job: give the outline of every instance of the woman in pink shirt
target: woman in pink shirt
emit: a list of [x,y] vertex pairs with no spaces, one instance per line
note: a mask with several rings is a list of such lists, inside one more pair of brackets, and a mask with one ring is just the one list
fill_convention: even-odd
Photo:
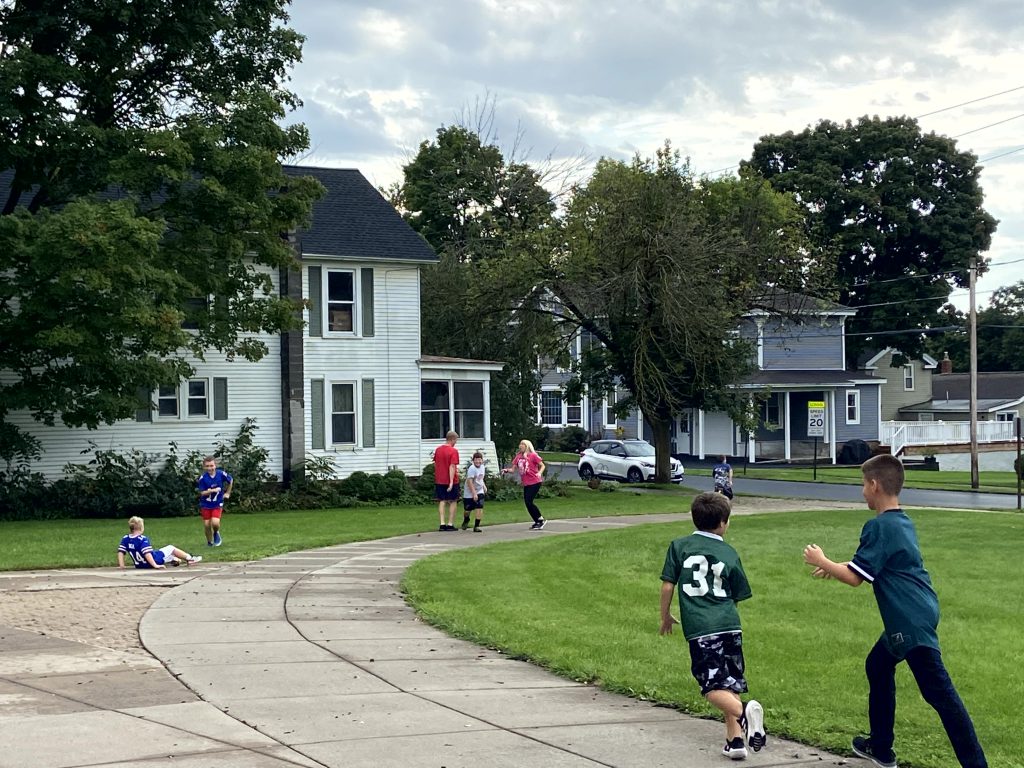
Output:
[[503,470],[503,474],[518,471],[523,487],[526,508],[534,522],[531,526],[531,530],[539,530],[545,527],[546,521],[535,502],[536,497],[540,489],[546,467],[541,457],[537,454],[531,441],[523,439],[520,443],[518,452],[512,462],[512,466]]

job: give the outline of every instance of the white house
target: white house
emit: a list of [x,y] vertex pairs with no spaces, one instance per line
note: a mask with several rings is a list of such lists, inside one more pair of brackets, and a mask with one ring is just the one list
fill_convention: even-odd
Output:
[[173,441],[181,454],[190,450],[209,452],[217,442],[235,437],[247,417],[257,421],[257,441],[269,451],[269,470],[285,480],[309,457],[329,458],[339,478],[357,471],[384,472],[393,467],[417,476],[448,429],[454,427],[463,437],[458,447],[466,459],[477,448],[494,460],[495,451],[490,432],[490,373],[501,369],[502,363],[422,356],[420,349],[420,267],[437,261],[436,254],[357,170],[287,167],[288,174],[315,176],[328,191],[314,206],[311,224],[294,235],[299,268],[272,275],[275,291],[305,301],[303,329],[279,335],[260,335],[270,353],[257,363],[210,354],[205,361],[190,360],[196,373],[176,387],[156,390],[134,418],[92,430],[40,425],[25,414],[14,414],[12,421],[39,437],[44,453],[29,468],[55,478],[67,462],[81,462],[93,443],[99,448],[125,452],[135,449],[163,455]]

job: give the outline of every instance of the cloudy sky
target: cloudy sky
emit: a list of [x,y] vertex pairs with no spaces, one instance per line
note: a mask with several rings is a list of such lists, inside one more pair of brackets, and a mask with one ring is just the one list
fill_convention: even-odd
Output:
[[[649,156],[666,138],[690,158],[697,173],[731,172],[761,135],[802,129],[820,119],[846,120],[866,114],[919,116],[923,129],[952,136],[982,159],[986,208],[1001,221],[990,252],[991,270],[979,283],[979,306],[984,306],[995,288],[1024,279],[1024,3],[1019,0],[933,0],[925,5],[892,0],[635,0],[627,3],[604,0],[391,0],[374,4],[342,0],[293,0],[291,25],[307,36],[303,63],[295,70],[292,83],[305,105],[294,117],[308,124],[313,150],[302,163],[360,169],[376,185],[385,186],[401,178],[401,167],[440,126],[453,123],[482,100],[494,99],[498,144],[509,147],[520,131],[532,160],[575,156],[628,158],[638,151]],[[967,292],[956,292],[954,302],[965,309]]]

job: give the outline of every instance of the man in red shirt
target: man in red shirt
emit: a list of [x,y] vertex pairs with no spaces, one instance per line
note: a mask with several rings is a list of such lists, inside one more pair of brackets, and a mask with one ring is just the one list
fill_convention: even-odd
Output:
[[[453,531],[458,530],[454,524],[457,502],[461,493],[459,482],[459,469],[460,457],[455,445],[459,437],[455,431],[449,431],[446,435],[446,443],[435,449],[434,456],[435,478],[435,498],[439,503],[439,507],[440,531]],[[447,525],[445,521],[445,506],[446,502],[448,506]]]

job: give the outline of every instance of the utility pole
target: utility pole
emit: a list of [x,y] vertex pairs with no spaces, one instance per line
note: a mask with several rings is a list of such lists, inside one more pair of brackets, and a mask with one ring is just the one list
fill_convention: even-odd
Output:
[[977,406],[977,322],[976,301],[977,255],[971,258],[969,289],[969,322],[970,352],[970,458],[971,488],[977,490],[980,484],[979,477]]

